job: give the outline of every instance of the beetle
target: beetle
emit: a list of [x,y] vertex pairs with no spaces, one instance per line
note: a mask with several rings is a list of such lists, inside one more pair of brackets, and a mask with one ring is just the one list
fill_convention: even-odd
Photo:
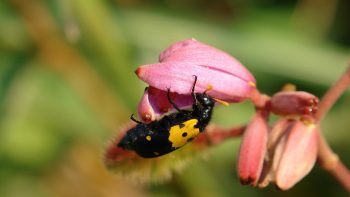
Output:
[[127,150],[133,150],[140,156],[144,158],[152,158],[167,154],[178,149],[194,139],[201,133],[203,132],[210,121],[215,103],[215,99],[206,94],[207,90],[202,93],[194,93],[197,80],[197,76],[194,76],[195,78],[192,88],[191,94],[193,101],[192,110],[182,110],[170,99],[170,91],[168,88],[167,97],[169,102],[176,110],[176,112],[164,116],[159,120],[148,123],[144,123],[137,120],[131,115],[130,119],[138,124],[134,127],[129,129],[125,135],[120,141],[117,146]]

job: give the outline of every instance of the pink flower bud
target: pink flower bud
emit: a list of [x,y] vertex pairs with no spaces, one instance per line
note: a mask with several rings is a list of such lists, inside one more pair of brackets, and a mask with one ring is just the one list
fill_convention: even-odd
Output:
[[270,103],[271,111],[276,114],[283,115],[313,115],[317,110],[318,98],[315,96],[309,93],[301,91],[292,91],[288,92],[280,92],[274,95],[271,99]]
[[251,73],[238,61],[226,53],[210,46],[201,43],[193,39],[189,39],[174,44],[160,54],[160,63],[145,65],[139,67],[136,72],[139,78],[151,86],[165,92],[169,89],[172,92],[182,95],[190,95],[194,80],[194,74],[198,78],[195,91],[200,92],[210,89],[207,93],[211,96],[218,99],[229,102],[239,102],[251,97],[252,93],[256,88],[255,84],[255,80]]
[[249,124],[245,132],[244,132],[240,148],[238,162],[238,173],[240,180],[242,184],[249,184],[255,186],[257,183],[261,174],[264,158],[266,152],[266,148],[268,132],[268,128],[267,123],[265,117],[261,113],[257,113]]
[[268,186],[270,182],[274,181],[274,175],[276,167],[278,163],[273,161],[279,161],[281,156],[281,153],[285,145],[285,137],[288,132],[295,121],[292,121],[285,118],[282,118],[275,123],[271,129],[269,133],[267,145],[267,152],[263,166],[263,171],[259,180],[258,186],[261,188]]
[[285,142],[281,142],[282,145],[279,150],[274,150],[276,151],[274,161],[275,165],[275,181],[277,186],[282,190],[286,190],[292,187],[310,172],[315,163],[317,154],[317,127],[313,124],[306,124],[301,121],[296,121],[286,137]]

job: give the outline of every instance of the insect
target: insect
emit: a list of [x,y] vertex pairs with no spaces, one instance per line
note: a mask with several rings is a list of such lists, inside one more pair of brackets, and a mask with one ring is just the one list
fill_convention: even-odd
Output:
[[191,93],[193,101],[192,110],[182,110],[170,99],[170,90],[167,91],[168,100],[177,111],[171,114],[165,116],[159,120],[148,123],[143,123],[133,118],[133,115],[129,118],[138,124],[129,130],[119,143],[118,146],[126,150],[133,150],[140,156],[146,158],[152,158],[167,154],[178,149],[198,136],[207,126],[211,118],[215,102],[215,100],[205,93],[207,90],[202,93],[195,93],[194,91],[197,80],[197,76],[193,76],[195,77]]

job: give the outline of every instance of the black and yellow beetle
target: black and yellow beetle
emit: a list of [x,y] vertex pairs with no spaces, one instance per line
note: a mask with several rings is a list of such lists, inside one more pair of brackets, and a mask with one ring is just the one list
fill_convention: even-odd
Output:
[[140,156],[146,158],[152,158],[167,154],[183,146],[188,142],[191,141],[199,135],[203,131],[210,121],[215,102],[215,100],[206,94],[206,90],[202,93],[194,93],[195,86],[197,81],[197,76],[193,76],[195,77],[191,93],[193,100],[192,110],[182,110],[170,99],[170,92],[168,89],[168,100],[177,111],[164,117],[158,121],[154,121],[149,123],[143,123],[135,119],[131,115],[131,119],[137,123],[136,127],[130,129],[117,145],[126,150],[133,150]]

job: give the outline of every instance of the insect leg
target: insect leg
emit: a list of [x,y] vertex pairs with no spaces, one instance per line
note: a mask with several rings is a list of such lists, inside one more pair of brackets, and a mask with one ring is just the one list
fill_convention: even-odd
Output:
[[168,89],[167,93],[167,97],[170,104],[172,104],[172,105],[177,111],[181,113],[181,111],[177,105],[173,102],[170,96],[170,89]]
[[130,117],[131,120],[139,124],[143,124],[144,123],[140,121],[135,119],[133,116],[134,115],[133,113]]

